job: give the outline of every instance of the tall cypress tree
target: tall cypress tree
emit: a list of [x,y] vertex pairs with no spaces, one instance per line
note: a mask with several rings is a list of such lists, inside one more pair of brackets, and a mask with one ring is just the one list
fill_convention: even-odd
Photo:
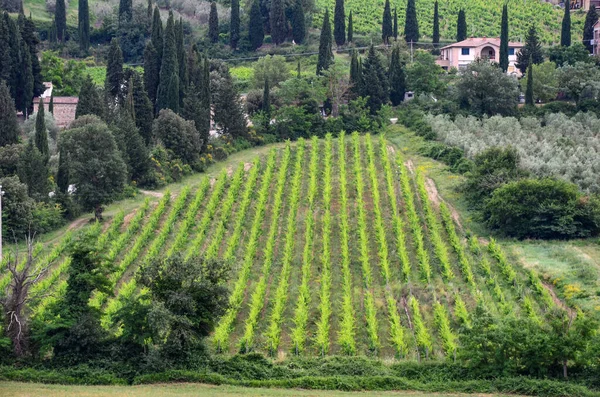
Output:
[[344,4],[344,0],[335,0],[334,21],[334,39],[338,47],[345,45],[346,36],[345,15]]
[[567,47],[571,45],[571,24],[570,11],[569,2],[565,2],[564,13],[561,29],[561,46],[565,46]]
[[38,96],[44,92],[45,88],[43,84],[43,80],[41,74],[41,66],[37,54],[37,46],[39,43],[36,27],[30,14],[30,18],[19,18],[22,39],[26,42],[30,52],[30,56],[33,78],[33,96]]
[[375,115],[381,108],[381,106],[387,102],[389,98],[389,94],[388,79],[378,56],[373,45],[371,44],[366,61],[363,66],[363,70],[362,74],[363,78],[363,87],[362,96],[366,97],[368,96],[367,104],[370,110],[371,114]]
[[292,25],[292,38],[296,44],[301,44],[304,42],[306,35],[306,23],[304,11],[301,0],[296,0],[294,3],[291,25]]
[[348,21],[347,43],[352,43],[353,41],[353,16],[352,11],[350,11]]
[[132,16],[132,0],[120,0],[119,3],[118,15],[119,17],[119,23],[124,22],[128,22],[131,20]]
[[153,106],[147,94],[141,77],[139,73],[130,69],[129,71],[130,75],[129,84],[131,84],[133,88],[133,101],[135,116],[135,122],[140,134],[144,140],[146,145],[149,145],[151,141],[153,116]]
[[250,44],[252,49],[255,50],[259,48],[263,45],[264,37],[264,30],[262,20],[262,16],[260,10],[259,0],[254,0],[251,7],[250,12],[248,24],[248,33]]
[[328,69],[333,62],[332,43],[332,35],[328,9],[326,9],[321,30],[318,56],[317,67],[316,72],[318,76],[322,71]]
[[500,44],[499,57],[499,66],[503,72],[507,72],[509,63],[508,58],[508,42],[509,38],[508,27],[508,17],[507,4],[504,4],[502,13],[501,28]]
[[407,5],[405,23],[405,39],[407,43],[412,42],[418,42],[420,36],[419,32],[418,23],[416,12],[415,0],[408,0]]
[[146,17],[147,17],[149,23],[151,24],[152,19],[153,15],[153,7],[152,0],[147,0],[147,13]]
[[209,18],[209,22],[208,37],[211,43],[217,43],[219,39],[219,23],[216,2],[211,2]]
[[270,14],[271,4],[271,0],[259,0],[260,9],[262,17],[264,33],[268,34],[272,33],[271,32]]
[[0,146],[4,146],[17,143],[19,139],[19,128],[13,99],[10,94],[10,92],[4,80],[0,80]]
[[24,115],[27,116],[33,112],[34,77],[32,71],[31,55],[27,43],[23,40],[20,41],[21,51],[21,72],[18,76],[19,85],[18,90],[21,103],[21,109]]
[[53,115],[54,115],[54,93],[52,92],[50,97],[49,108],[49,113]]
[[157,57],[157,61],[160,66],[162,58],[162,54],[164,43],[163,26],[158,5],[154,9],[151,32],[151,41],[156,52]]
[[124,80],[123,67],[123,55],[117,38],[112,38],[108,55],[106,72],[105,87],[106,96],[108,96],[109,102],[118,104],[123,99],[121,89]]
[[179,107],[181,108],[183,105],[183,101],[188,84],[188,77],[186,54],[184,46],[183,23],[181,17],[179,21],[176,25],[176,31],[177,55],[179,70],[178,68],[180,100]]
[[149,41],[144,52],[144,84],[149,97],[153,105],[155,104],[157,91],[159,83],[160,67],[158,55],[151,40]]
[[382,39],[385,44],[389,44],[389,38],[393,36],[393,23],[391,13],[390,4],[389,0],[386,0],[385,3],[382,20]]
[[520,70],[522,74],[525,74],[529,65],[530,60],[535,64],[541,64],[544,60],[543,51],[539,40],[535,26],[531,25],[528,32],[525,44],[522,49],[518,52],[517,57],[517,61],[516,66]]
[[396,41],[398,37],[399,33],[398,24],[398,20],[397,9],[395,8],[394,10],[394,14],[393,19],[394,17],[393,24],[393,32],[394,40]]
[[19,179],[28,186],[28,195],[37,200],[42,200],[47,197],[48,191],[49,190],[48,181],[49,171],[47,165],[47,160],[45,156],[41,154],[32,141],[30,140],[24,151],[20,156],[18,168]]
[[434,48],[438,49],[439,45],[440,39],[439,22],[438,3],[438,1],[436,0],[434,4],[433,28],[432,37],[432,41]]
[[47,163],[49,159],[49,154],[48,135],[45,122],[45,115],[44,102],[41,97],[39,100],[38,112],[36,117],[35,132],[35,138],[34,136],[35,145],[43,157],[45,162]]
[[389,72],[390,90],[390,100],[393,106],[398,106],[404,99],[406,88],[405,74],[400,59],[400,50],[397,46],[393,48],[391,56]]
[[596,10],[595,6],[591,6],[586,15],[583,33],[583,43],[586,47],[590,53],[593,53],[593,47],[592,41],[594,37],[594,26],[598,20],[598,14]]
[[[157,112],[162,109],[169,108],[177,113],[179,101],[177,101],[177,106],[175,106],[173,96],[171,90],[177,88],[177,96],[179,99],[179,79],[178,74],[179,68],[178,64],[177,51],[173,13],[170,11],[164,35],[165,39],[163,52],[162,63],[160,71],[160,79],[157,93],[156,108]],[[173,88],[175,79],[177,82]]]
[[232,49],[236,49],[240,38],[240,7],[239,0],[232,0],[231,3],[230,28],[230,45]]
[[457,30],[456,41],[459,42],[467,39],[467,27],[465,11],[462,9],[460,9],[458,14],[457,25]]
[[61,150],[59,154],[59,161],[57,174],[56,179],[57,186],[59,191],[63,193],[67,193],[69,184],[69,169],[68,156],[65,152]]
[[77,118],[86,115],[95,115],[101,118],[104,118],[104,111],[103,102],[100,97],[100,95],[91,77],[87,75],[83,82],[79,93],[75,116]]
[[78,23],[79,43],[81,51],[85,53],[89,50],[90,40],[90,28],[89,11],[89,7],[88,0],[79,0],[78,5]]
[[533,63],[531,59],[530,60],[529,65],[530,65],[527,70],[527,83],[525,97],[525,104],[528,105],[534,105],[533,83]]
[[271,0],[270,17],[271,36],[274,44],[278,45],[284,42],[286,38],[287,34],[287,22],[285,14],[285,6],[282,0]]
[[362,76],[357,51],[352,51],[350,69],[350,75],[351,91],[355,97],[359,96],[362,92]]
[[9,86],[11,80],[12,60],[10,48],[10,43],[11,39],[7,22],[7,19],[11,19],[6,11],[4,14],[0,16],[0,80],[4,80]]
[[54,19],[56,31],[56,36],[58,41],[62,42],[66,40],[66,9],[65,0],[56,0],[55,11],[55,17]]

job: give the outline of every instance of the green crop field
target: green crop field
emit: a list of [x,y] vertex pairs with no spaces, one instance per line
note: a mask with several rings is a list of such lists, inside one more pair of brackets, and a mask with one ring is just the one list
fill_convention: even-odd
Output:
[[[35,250],[39,266],[53,264],[45,279],[34,287],[45,298],[33,303],[33,316],[44,316],[49,304],[64,293],[69,259],[65,254],[66,245],[79,232],[97,235],[97,244],[115,268],[110,278],[115,296],[95,294],[90,303],[103,311],[102,325],[115,332],[112,319],[123,299],[141,293],[135,278],[136,269],[149,261],[178,253],[190,258],[199,255],[232,261],[234,270],[230,280],[230,306],[209,341],[215,352],[260,351],[280,358],[291,355],[373,354],[383,358],[452,358],[457,348],[458,326],[471,321],[470,314],[478,302],[484,303],[495,316],[511,313],[536,318],[557,303],[535,273],[512,262],[497,241],[466,235],[457,212],[438,195],[434,181],[382,136],[352,134],[278,145],[252,159],[222,169],[212,178],[206,177],[160,196],[149,198],[132,213],[117,212],[105,225],[91,225]],[[9,281],[6,275],[0,282],[3,286]]]

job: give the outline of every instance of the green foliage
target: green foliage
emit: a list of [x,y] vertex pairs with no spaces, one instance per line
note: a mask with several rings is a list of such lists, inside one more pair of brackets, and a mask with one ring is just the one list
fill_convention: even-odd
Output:
[[88,0],[80,0],[78,3],[78,31],[79,45],[82,52],[86,54],[89,49],[90,43],[90,30],[89,7]]
[[269,21],[271,37],[274,44],[278,45],[284,42],[286,38],[287,34],[287,22],[285,13],[286,5],[283,0],[271,0],[270,3]]
[[590,63],[594,63],[593,57],[589,57],[589,53],[584,45],[580,43],[576,43],[568,47],[562,46],[555,46],[548,49],[548,54],[549,60],[555,63],[559,67],[566,65],[574,65],[579,62]]
[[230,26],[230,45],[232,49],[236,49],[238,42],[240,38],[240,7],[239,0],[232,0],[231,3]]
[[110,47],[108,55],[107,64],[105,84],[105,93],[110,98],[110,102],[120,103],[125,94],[122,91],[122,87],[124,79],[123,68],[123,56],[118,39],[113,38]]
[[57,0],[56,2],[54,20],[54,27],[56,32],[56,36],[58,41],[62,42],[66,41],[67,37],[66,30],[67,30],[66,11],[66,7],[65,0]]
[[317,67],[316,72],[318,76],[322,71],[328,69],[333,62],[332,43],[332,37],[330,21],[329,16],[329,10],[326,10],[321,29],[319,45],[319,50],[317,63]]
[[257,88],[263,88],[266,80],[271,87],[275,87],[290,78],[290,72],[284,57],[279,55],[266,55],[254,63],[254,71],[253,75],[254,79],[254,86]]
[[400,61],[400,48],[395,46],[392,52],[389,70],[390,92],[390,100],[393,106],[398,106],[404,99],[406,88],[406,78],[403,66]]
[[393,36],[394,34],[392,18],[389,0],[386,0],[384,7],[382,22],[382,38],[385,44],[389,43],[389,38]]
[[103,119],[106,111],[98,89],[95,85],[90,76],[88,75],[86,79],[84,80],[80,90],[75,115],[76,119],[77,118],[87,115],[93,115]]
[[508,17],[508,13],[507,4],[505,3],[502,10],[501,29],[500,38],[499,61],[499,66],[502,71],[506,73],[509,64],[508,57],[509,33]]
[[154,138],[163,144],[165,148],[172,151],[176,157],[180,158],[187,164],[194,166],[198,161],[199,154],[198,149],[201,145],[200,138],[193,122],[187,121],[180,117],[169,109],[162,109],[153,124],[153,134]]
[[22,153],[19,160],[18,173],[20,180],[27,185],[28,195],[37,200],[43,200],[47,197],[50,188],[48,179],[49,175],[49,170],[47,166],[47,157],[42,154],[33,143],[34,142],[30,140],[26,148]]
[[535,25],[532,24],[528,31],[524,47],[517,53],[517,61],[516,66],[518,67],[522,74],[525,74],[529,65],[533,64],[537,65],[542,63],[544,59],[543,53]]
[[571,17],[570,12],[571,14],[570,6],[564,5],[564,15],[562,21],[561,29],[560,44],[561,46],[568,47],[571,45]]
[[[558,77],[559,73],[554,62],[547,61],[540,64],[536,64],[532,65],[532,72],[535,76],[532,86],[533,96],[533,100],[539,100],[543,102],[549,102],[555,99],[558,93],[559,84]],[[521,81],[521,86],[529,87],[529,78],[526,75]]]
[[560,89],[571,98],[579,103],[582,99],[594,99],[600,91],[600,84],[598,80],[600,77],[600,70],[593,64],[582,62],[578,62],[572,65],[564,65],[558,69],[558,77]]
[[49,157],[48,134],[45,123],[45,112],[44,101],[40,97],[38,111],[36,118],[35,133],[34,139],[36,147],[47,163]]
[[595,7],[590,7],[586,15],[583,32],[583,41],[582,39],[583,45],[588,49],[589,53],[593,53],[593,46],[592,41],[594,38],[594,26],[599,18]]
[[346,40],[346,28],[344,4],[344,0],[336,0],[335,4],[334,19],[334,29],[333,34],[335,42],[338,47],[344,45]]
[[533,75],[533,62],[530,62],[531,66],[528,68],[527,73],[527,80],[525,98],[525,104],[528,105],[533,106],[534,104],[534,97],[533,86],[534,82]]
[[457,24],[456,41],[459,42],[467,39],[467,29],[466,16],[465,12],[463,8],[461,8],[458,13],[457,22]]
[[353,43],[353,20],[352,11],[350,11],[348,19],[347,40],[348,43]]
[[420,37],[419,29],[415,4],[415,0],[408,0],[406,8],[405,22],[404,33],[406,43],[413,42],[418,42]]
[[179,78],[178,74],[179,70],[174,21],[172,12],[170,12],[164,35],[164,44],[159,79],[159,83],[157,91],[156,108],[156,112],[165,109],[170,109],[177,112],[179,103]]
[[208,38],[211,43],[217,43],[219,38],[219,26],[218,13],[217,9],[216,2],[212,1],[210,6],[209,23]]
[[[251,7],[250,12],[248,23],[248,37],[251,47],[251,49],[256,50],[262,46],[264,39],[264,32],[260,10],[259,0],[254,0]],[[298,22],[294,20],[292,24],[292,29],[297,32],[299,28]],[[294,39],[298,38],[294,34]]]
[[[246,138],[248,131],[244,114],[243,107],[238,89],[234,86],[232,77],[227,66],[223,65],[223,69],[218,72],[211,75],[210,80],[210,90],[209,94],[211,102],[213,106],[213,119],[221,133],[225,134],[232,138]],[[209,73],[208,65],[206,62],[205,67],[205,74]],[[202,88],[208,90],[208,85],[203,85]],[[209,81],[206,75],[205,82]]]
[[439,22],[439,10],[438,3],[439,2],[435,1],[434,6],[433,27],[432,38],[432,42],[434,46],[440,45],[439,44],[440,39]]
[[416,50],[414,57],[414,62],[406,66],[406,75],[407,89],[418,94],[422,93],[429,94],[440,95],[444,93],[446,87],[440,77],[444,72],[439,65],[435,64],[435,58],[428,52],[421,50]]
[[389,99],[389,83],[378,54],[377,54],[373,45],[370,45],[368,55],[363,65],[362,76],[363,82],[361,96],[367,98],[367,103],[371,113],[374,116]]
[[76,96],[81,88],[86,76],[85,75],[86,68],[85,63],[71,59],[66,61],[59,57],[57,52],[49,51],[43,51],[41,57],[41,73],[44,81],[52,81],[53,85],[53,94],[59,96]]
[[16,111],[14,106],[14,102],[11,96],[8,88],[4,81],[0,81],[0,146],[15,144],[19,141],[19,128],[17,122]]

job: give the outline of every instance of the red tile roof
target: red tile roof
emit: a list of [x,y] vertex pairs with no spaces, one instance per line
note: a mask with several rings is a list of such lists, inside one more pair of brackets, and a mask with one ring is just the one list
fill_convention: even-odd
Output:
[[[442,49],[457,47],[478,47],[483,45],[488,44],[494,45],[500,47],[500,38],[483,38],[469,38],[465,40],[455,43],[442,47]],[[509,42],[509,47],[515,47],[520,48],[524,46],[524,44],[520,42]]]

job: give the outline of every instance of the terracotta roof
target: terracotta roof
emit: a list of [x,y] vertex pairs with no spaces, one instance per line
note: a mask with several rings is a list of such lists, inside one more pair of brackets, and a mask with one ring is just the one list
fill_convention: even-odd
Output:
[[[500,38],[487,38],[469,38],[465,40],[442,47],[442,49],[457,47],[478,47],[483,45],[488,44],[494,45],[500,47]],[[524,46],[524,44],[520,42],[509,42],[509,47],[516,47],[520,48]]]

